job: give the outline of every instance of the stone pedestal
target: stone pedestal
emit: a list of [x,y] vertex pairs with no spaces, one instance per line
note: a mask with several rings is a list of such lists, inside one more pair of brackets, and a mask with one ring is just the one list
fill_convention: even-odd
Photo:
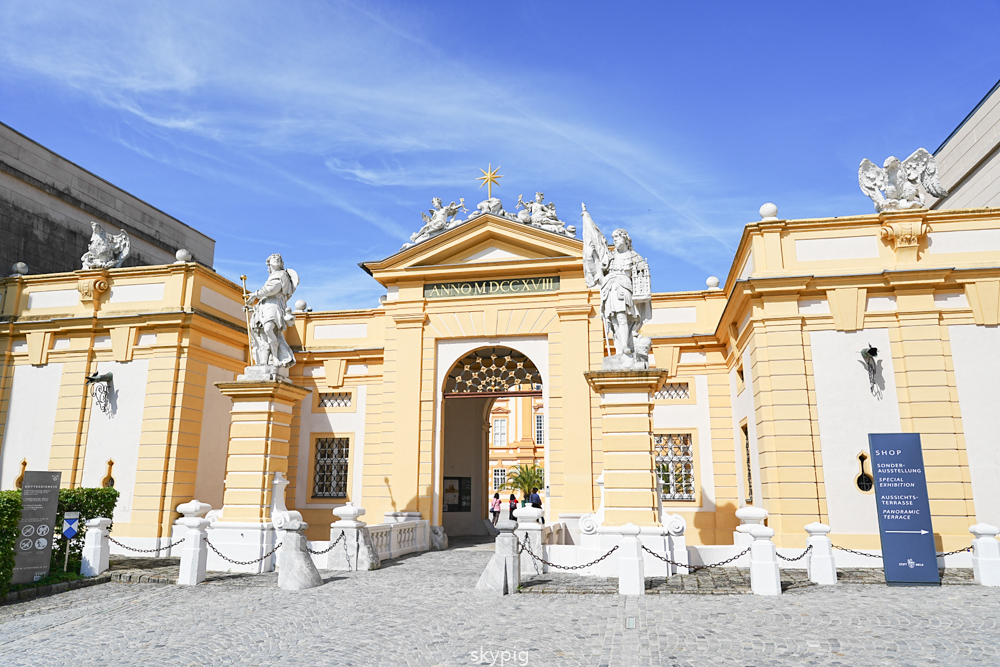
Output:
[[[537,520],[543,515],[543,510],[529,506],[516,509],[514,513],[517,523],[517,528],[515,532],[515,537],[519,543],[526,539],[532,552],[539,558],[546,559],[542,536],[544,525]],[[547,566],[537,561],[525,549],[520,556],[520,571],[530,574],[541,574],[548,571]]]
[[601,397],[604,462],[604,526],[618,526],[633,523],[639,526],[659,526],[654,461],[652,418],[652,394],[662,383],[668,372],[658,369],[627,371],[591,371],[584,374],[589,384]]
[[[215,383],[219,390],[233,401],[224,497],[221,515],[211,528],[208,540],[229,559],[243,561],[259,559],[275,547],[275,529],[271,520],[273,476],[277,471],[287,475],[287,461],[293,411],[295,404],[308,394],[310,390],[280,381],[238,381]],[[209,556],[209,570],[264,572],[274,570],[274,555],[250,565],[237,565],[224,560],[212,552]]]
[[197,585],[206,579],[208,548],[206,542],[208,528],[212,522],[204,517],[212,509],[208,503],[201,503],[196,499],[182,504],[177,507],[177,511],[184,515],[174,524],[182,526],[185,530],[183,547],[181,551],[181,557],[177,585]]
[[995,587],[1000,586],[1000,543],[996,538],[1000,531],[996,526],[980,523],[969,528],[970,532],[974,535],[973,544],[973,554],[972,559],[975,581],[981,585]]
[[327,558],[327,569],[341,571],[365,571],[379,569],[381,565],[380,557],[365,522],[358,519],[366,513],[366,509],[349,502],[333,511],[340,519],[331,524],[330,541],[332,543],[339,539],[343,539],[343,544],[333,547]]

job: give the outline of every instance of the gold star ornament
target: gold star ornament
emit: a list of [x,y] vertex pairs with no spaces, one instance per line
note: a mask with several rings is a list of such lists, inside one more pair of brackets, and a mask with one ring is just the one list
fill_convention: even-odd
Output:
[[484,185],[487,185],[488,189],[488,198],[492,198],[491,189],[492,185],[497,184],[499,188],[498,179],[505,176],[497,174],[500,166],[494,169],[490,163],[487,170],[480,169],[483,175],[483,176],[476,179],[482,181],[480,188]]

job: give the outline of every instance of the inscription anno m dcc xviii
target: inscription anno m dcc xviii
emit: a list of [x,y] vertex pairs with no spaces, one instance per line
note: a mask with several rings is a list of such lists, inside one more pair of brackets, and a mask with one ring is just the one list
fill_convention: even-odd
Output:
[[558,291],[560,283],[560,277],[551,277],[472,281],[449,283],[424,284],[424,299],[439,298],[482,296]]

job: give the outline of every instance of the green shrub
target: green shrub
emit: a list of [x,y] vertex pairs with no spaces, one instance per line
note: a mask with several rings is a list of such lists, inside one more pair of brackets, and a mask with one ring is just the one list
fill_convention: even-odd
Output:
[[[114,488],[74,488],[70,489],[60,489],[55,528],[57,534],[62,535],[63,520],[65,512],[79,512],[79,534],[69,542],[69,565],[66,571],[79,572],[86,529],[85,522],[89,519],[103,517],[111,519],[119,494]],[[62,572],[66,556],[65,547],[65,540],[59,540],[54,544],[50,564],[50,572]]]
[[0,491],[0,597],[7,596],[13,572],[15,560],[15,544],[18,525],[21,518],[22,508],[20,491]]

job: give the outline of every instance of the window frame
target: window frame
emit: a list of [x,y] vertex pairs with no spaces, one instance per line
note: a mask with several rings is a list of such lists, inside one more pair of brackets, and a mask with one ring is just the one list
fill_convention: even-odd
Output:
[[[357,412],[357,405],[356,403],[357,393],[354,388],[341,387],[334,389],[323,388],[325,391],[318,387],[313,391],[312,406],[312,413],[332,413]],[[350,397],[350,404],[345,407],[320,407],[320,397],[325,394],[348,394]]]
[[[491,437],[491,447],[494,449],[503,449],[509,446],[509,440],[507,428],[508,419],[505,417],[494,417],[493,419]],[[502,422],[503,428],[502,428],[504,439],[502,444],[498,444],[498,424]]]
[[[315,503],[325,503],[332,502],[336,503],[349,502],[351,498],[351,490],[354,466],[353,461],[355,438],[354,433],[338,432],[334,433],[310,433],[309,479],[308,502]],[[318,450],[318,441],[326,439],[340,439],[347,439],[347,454],[346,461],[347,469],[345,473],[344,495],[316,495],[316,470]]]
[[[655,474],[659,475],[657,456],[655,452],[655,436],[688,436],[691,450],[691,469],[692,499],[666,499],[658,498],[664,507],[689,508],[701,507],[702,503],[699,451],[696,429],[655,429],[654,434],[654,448],[653,461]],[[664,490],[668,489],[668,484],[664,481]]]

